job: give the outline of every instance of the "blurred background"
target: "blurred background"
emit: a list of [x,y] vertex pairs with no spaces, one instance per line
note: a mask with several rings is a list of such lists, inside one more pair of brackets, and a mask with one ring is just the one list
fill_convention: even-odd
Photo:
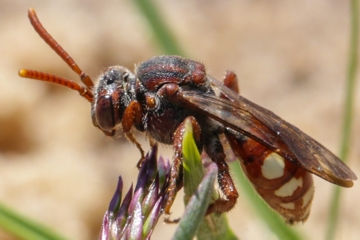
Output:
[[[121,65],[133,70],[135,65],[163,52],[157,45],[147,22],[133,2],[124,0],[86,1],[0,0],[0,202],[31,218],[39,221],[72,239],[97,239],[102,219],[116,185],[118,176],[122,175],[126,190],[136,179],[137,174],[136,163],[141,154],[123,137],[112,141],[91,125],[90,104],[75,92],[55,85],[20,78],[17,74],[19,68],[30,68],[59,75],[78,81],[78,77],[43,41],[34,31],[27,18],[27,8],[34,7],[44,26],[75,60],[83,70],[95,79],[106,66]],[[177,0],[161,1],[153,1],[159,8],[188,57],[203,62],[212,76],[221,80],[226,70],[232,70],[236,72],[240,81],[240,93],[252,101],[273,111],[316,139],[335,153],[339,153],[347,67],[350,21],[350,7],[348,1],[321,0],[317,1],[261,1]],[[230,225],[241,239],[276,239],[249,205],[239,186],[240,195],[237,206],[229,215]],[[295,227],[309,239],[324,239],[329,206],[333,185],[315,177],[316,192],[310,217],[306,223]],[[356,199],[360,199],[360,186],[356,181],[354,187],[343,191],[337,239],[359,239],[360,210]],[[360,176],[360,123],[360,97],[355,102],[355,118],[348,165]],[[159,223],[152,239],[169,239],[177,226]],[[180,194],[173,208],[173,218],[181,216],[183,206]],[[162,146],[160,152],[165,157],[172,157],[171,147]],[[148,151],[148,146],[143,135],[139,135],[138,139]],[[4,232],[0,230],[0,239],[14,239]],[[358,83],[356,93],[360,92]]]

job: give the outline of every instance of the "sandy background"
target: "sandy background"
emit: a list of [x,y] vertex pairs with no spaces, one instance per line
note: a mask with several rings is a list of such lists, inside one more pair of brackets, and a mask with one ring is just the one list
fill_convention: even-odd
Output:
[[[131,1],[110,0],[106,1],[34,1],[10,1],[0,0],[0,201],[26,215],[42,222],[72,239],[96,239],[103,215],[115,187],[118,174],[123,176],[126,188],[136,179],[137,171],[135,165],[140,153],[123,138],[113,141],[108,139],[99,131],[92,126],[89,104],[74,92],[49,84],[22,79],[16,75],[19,68],[32,68],[60,75],[78,81],[77,77],[62,61],[37,35],[27,20],[27,8],[34,7],[44,25],[86,72],[95,78],[105,66],[122,64],[131,69],[135,64],[161,53],[154,43],[146,22]],[[167,22],[173,29],[180,43],[190,57],[205,63],[212,76],[221,79],[226,69],[233,70],[238,74],[242,94],[253,101],[270,109],[318,140],[334,152],[339,152],[341,120],[347,64],[349,28],[349,1],[271,1],[204,1],[172,1],[155,1],[160,5]],[[236,209],[229,214],[230,224],[241,239],[275,239],[250,208],[239,188],[240,196]],[[323,239],[328,216],[327,212],[332,185],[315,177],[316,193],[310,219],[304,225],[296,227],[310,239]],[[344,190],[341,207],[341,218],[337,239],[359,239],[360,212],[358,204],[360,185],[356,181],[354,188]],[[355,102],[355,123],[351,140],[349,165],[360,176],[359,119],[360,97]],[[159,223],[152,239],[169,239],[176,226]],[[174,217],[182,213],[182,204],[180,200],[174,208]],[[166,147],[161,150],[162,155],[171,157],[171,149]],[[7,235],[0,231],[0,239],[13,239]],[[355,93],[360,93],[359,83]]]

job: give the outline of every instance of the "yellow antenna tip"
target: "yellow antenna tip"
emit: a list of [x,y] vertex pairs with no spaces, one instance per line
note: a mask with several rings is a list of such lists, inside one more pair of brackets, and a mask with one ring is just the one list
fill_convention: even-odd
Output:
[[21,69],[18,71],[18,75],[21,77],[22,77],[26,78],[28,74],[28,71],[25,69]]

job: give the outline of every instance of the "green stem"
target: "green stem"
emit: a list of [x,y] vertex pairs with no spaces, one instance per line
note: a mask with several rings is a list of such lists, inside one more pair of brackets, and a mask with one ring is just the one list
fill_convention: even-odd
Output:
[[165,23],[168,22],[163,19],[156,6],[152,1],[144,0],[136,0],[137,5],[142,14],[147,20],[156,40],[157,45],[161,48],[164,53],[168,55],[184,55],[184,51],[180,47],[171,31]]
[[230,240],[237,239],[230,227],[225,213],[220,215],[212,214],[204,217],[210,201],[219,197],[217,193],[214,189],[214,182],[217,176],[217,167],[210,165],[207,168],[205,172],[202,160],[194,139],[193,130],[190,121],[187,121],[183,140],[183,158],[184,196],[184,200],[186,204],[186,210],[172,239],[192,239],[196,233],[196,238],[199,239]]
[[[353,120],[353,109],[354,97],[358,58],[358,45],[359,37],[358,39],[359,17],[359,0],[351,0],[351,37],[350,44],[349,61],[347,81],[346,91],[344,107],[345,110],[343,119],[344,119],[342,134],[342,140],[340,154],[340,158],[345,162],[347,161],[349,153],[349,149],[351,136],[351,131]],[[327,240],[331,240],[335,239],[335,231],[336,231],[339,218],[339,206],[340,202],[341,190],[338,186],[334,191],[332,200],[330,208],[330,212],[326,237]]]

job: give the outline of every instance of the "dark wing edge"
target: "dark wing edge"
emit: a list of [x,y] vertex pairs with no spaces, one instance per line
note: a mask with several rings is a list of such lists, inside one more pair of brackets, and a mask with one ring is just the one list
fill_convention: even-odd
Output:
[[[272,112],[253,103],[234,92],[212,77],[209,77],[210,82],[231,100],[223,99],[214,95],[185,90],[181,92],[182,101],[184,101],[192,107],[209,115],[209,117],[221,123],[225,126],[249,137],[262,144],[272,150],[276,151],[279,146],[276,143],[280,138],[287,147],[286,151],[290,150],[297,159],[291,159],[310,172],[328,181],[344,187],[351,187],[353,184],[352,180],[356,180],[357,178],[350,168],[346,165],[337,157],[318,142],[291,124],[283,120]],[[283,157],[288,159],[288,155]]]

